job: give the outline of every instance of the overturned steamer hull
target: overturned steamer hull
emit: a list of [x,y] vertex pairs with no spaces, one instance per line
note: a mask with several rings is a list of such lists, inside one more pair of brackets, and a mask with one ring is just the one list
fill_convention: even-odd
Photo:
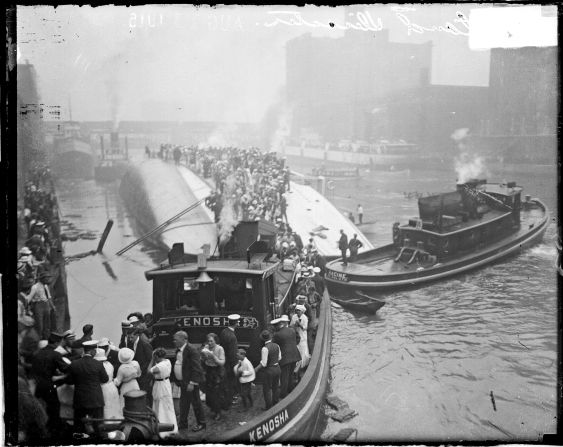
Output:
[[186,254],[196,255],[201,252],[203,244],[210,244],[212,254],[216,247],[218,238],[217,227],[211,212],[204,204],[203,198],[209,195],[210,187],[199,184],[197,189],[190,189],[181,168],[158,160],[148,160],[142,163],[130,167],[123,177],[120,186],[120,193],[130,213],[134,218],[137,226],[138,236],[144,235],[188,208],[193,207],[190,211],[171,222],[161,230],[154,233],[146,240],[152,244],[167,251],[171,249],[173,244],[178,241],[183,241]]

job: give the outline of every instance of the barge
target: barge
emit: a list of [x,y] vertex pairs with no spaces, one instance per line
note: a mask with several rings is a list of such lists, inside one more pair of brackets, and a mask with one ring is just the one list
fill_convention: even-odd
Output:
[[[157,268],[145,273],[147,280],[153,281],[154,347],[163,347],[172,359],[174,355],[173,334],[181,329],[188,333],[190,343],[198,347],[204,342],[209,332],[219,333],[228,323],[228,314],[237,313],[241,316],[236,333],[239,346],[246,348],[249,360],[255,365],[259,362],[262,344],[260,338],[261,331],[269,328],[272,320],[288,313],[289,307],[295,299],[299,267],[289,271],[284,270],[282,262],[272,254],[273,240],[272,234],[261,234],[259,222],[241,222],[235,229],[231,245],[221,252],[228,253],[233,257],[212,258],[208,253],[199,254],[197,263],[183,253],[183,244],[175,244],[169,254],[168,261]],[[231,441],[251,443],[256,442],[306,441],[318,434],[323,414],[322,406],[329,382],[329,359],[331,347],[331,320],[330,301],[326,295],[321,303],[316,336],[310,362],[302,378],[293,391],[271,408],[252,417],[242,425],[234,423],[225,430],[214,431],[209,423],[205,441],[224,442]]]
[[425,197],[418,198],[419,216],[402,225],[397,222],[393,224],[393,243],[361,253],[354,262],[344,266],[340,259],[328,263],[325,278],[331,294],[349,294],[354,290],[386,290],[419,285],[441,279],[492,263],[509,255],[518,254],[523,248],[541,241],[549,222],[549,212],[544,203],[527,195],[521,200],[522,188],[514,182],[496,184],[474,179],[457,186],[456,191]]

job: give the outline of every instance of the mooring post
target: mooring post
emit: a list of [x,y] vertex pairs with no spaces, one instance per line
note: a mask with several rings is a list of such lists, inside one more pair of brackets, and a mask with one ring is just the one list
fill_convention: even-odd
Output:
[[107,238],[111,229],[113,224],[113,220],[109,219],[107,223],[105,229],[103,233],[97,249],[97,253],[101,253],[105,244]]

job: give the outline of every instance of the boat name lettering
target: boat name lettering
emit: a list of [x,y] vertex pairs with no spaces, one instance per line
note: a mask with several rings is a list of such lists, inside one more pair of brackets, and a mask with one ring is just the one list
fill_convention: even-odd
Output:
[[327,271],[327,276],[330,278],[338,281],[347,282],[349,281],[349,277],[346,273],[338,272],[331,270]]
[[[228,318],[227,316],[203,316],[195,316],[183,317],[176,322],[188,327],[221,327],[229,325]],[[238,327],[254,329],[259,326],[259,322],[255,317],[249,316],[242,316],[239,322]]]
[[263,438],[271,434],[276,430],[286,423],[289,419],[288,411],[286,409],[281,412],[277,414],[256,428],[249,432],[249,441],[254,442]]

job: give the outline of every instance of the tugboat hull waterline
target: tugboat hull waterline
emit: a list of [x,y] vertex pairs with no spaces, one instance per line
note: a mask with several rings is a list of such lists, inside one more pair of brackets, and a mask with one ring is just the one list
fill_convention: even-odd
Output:
[[393,243],[360,254],[355,262],[344,266],[339,259],[328,263],[326,279],[330,291],[335,294],[348,293],[352,290],[385,290],[415,286],[441,279],[487,265],[508,256],[520,253],[523,249],[540,241],[549,223],[549,212],[544,203],[528,196],[521,202],[522,189],[513,182],[505,184],[489,184],[482,180],[474,180],[457,186],[457,191],[419,199],[419,217],[402,226],[395,222],[393,228]]

